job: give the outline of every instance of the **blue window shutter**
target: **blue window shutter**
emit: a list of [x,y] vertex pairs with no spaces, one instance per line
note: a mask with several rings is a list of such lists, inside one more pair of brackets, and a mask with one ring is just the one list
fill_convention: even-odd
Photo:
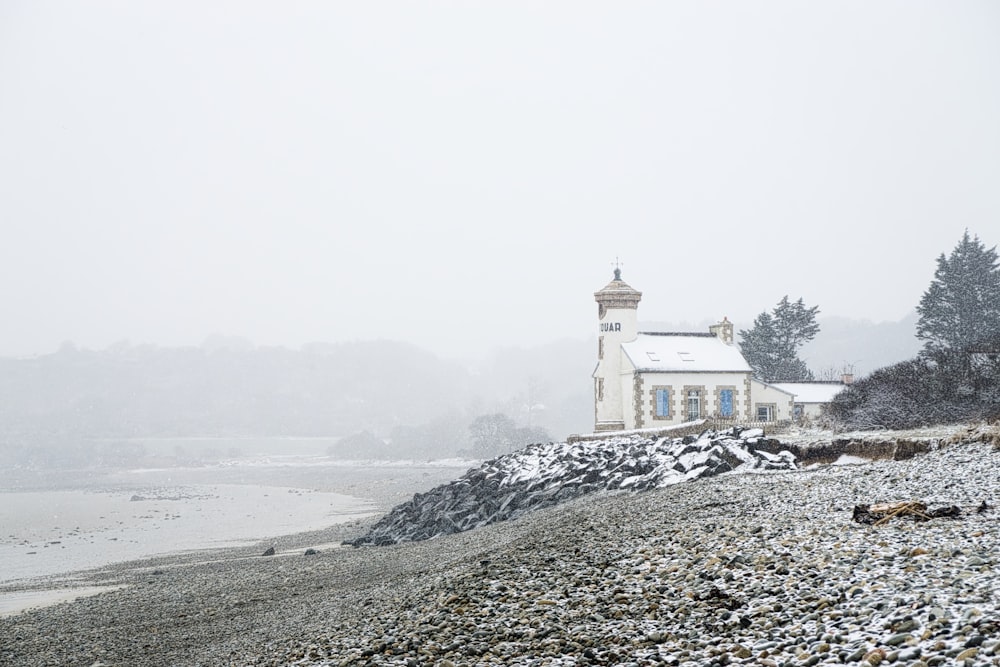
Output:
[[728,417],[733,415],[733,390],[727,389],[720,391],[720,412],[721,416]]
[[656,389],[656,416],[665,417],[669,416],[669,390],[665,389]]

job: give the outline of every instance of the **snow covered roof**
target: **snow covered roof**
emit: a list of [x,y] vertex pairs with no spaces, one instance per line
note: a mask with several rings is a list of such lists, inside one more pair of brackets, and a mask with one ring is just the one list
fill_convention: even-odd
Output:
[[801,383],[773,383],[769,385],[794,396],[797,403],[828,403],[847,386],[839,382],[803,382]]
[[667,334],[647,333],[640,333],[634,341],[622,344],[622,349],[636,370],[667,372],[750,372],[751,369],[736,346],[727,344],[714,335],[697,333],[671,333]]

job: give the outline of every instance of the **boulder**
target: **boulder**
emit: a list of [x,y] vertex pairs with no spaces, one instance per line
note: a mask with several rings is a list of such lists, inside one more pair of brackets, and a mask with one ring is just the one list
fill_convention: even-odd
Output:
[[795,456],[786,451],[771,453],[757,449],[762,431],[733,428],[725,431],[707,431],[698,437],[670,438],[651,438],[643,435],[611,436],[605,439],[533,445],[486,462],[454,481],[413,497],[411,501],[399,505],[374,525],[367,534],[347,543],[355,546],[382,545],[427,539],[467,530],[518,517],[530,511],[554,505],[587,494],[605,490],[643,491],[730,471],[791,470],[797,467]]

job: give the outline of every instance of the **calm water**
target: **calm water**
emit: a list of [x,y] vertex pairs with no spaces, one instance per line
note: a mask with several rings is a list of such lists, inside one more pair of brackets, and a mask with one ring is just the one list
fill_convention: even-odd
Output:
[[[110,563],[184,551],[254,543],[268,537],[314,530],[383,512],[418,493],[459,477],[473,463],[466,461],[412,462],[345,462],[331,459],[324,454],[335,438],[172,438],[137,441],[145,454],[139,465],[130,469],[107,469],[28,471],[0,471],[0,583],[44,575],[67,573]],[[210,451],[227,453],[209,464],[183,466],[177,460]]]

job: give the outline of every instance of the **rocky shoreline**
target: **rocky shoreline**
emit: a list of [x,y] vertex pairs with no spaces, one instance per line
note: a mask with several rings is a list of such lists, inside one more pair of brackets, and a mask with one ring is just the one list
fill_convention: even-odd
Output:
[[730,428],[723,431],[707,430],[699,436],[670,437],[641,434],[617,435],[598,440],[535,444],[486,462],[454,481],[437,487],[395,507],[363,536],[350,542],[355,546],[384,545],[427,539],[487,526],[593,493],[612,490],[639,492],[732,471],[759,472],[797,469],[795,457],[787,451],[757,451],[765,440],[761,429]]
[[[0,620],[0,665],[254,665],[702,665],[894,664],[912,666],[1000,664],[1000,473],[1000,451],[984,443],[957,443],[903,460],[746,475],[728,474],[643,492],[599,492],[505,522],[431,540],[380,547],[328,547],[366,532],[372,523],[361,522],[285,539],[276,545],[279,556],[264,558],[251,549],[225,551],[206,563],[204,554],[123,565],[80,575],[80,584],[125,584],[121,589]],[[903,517],[875,527],[851,521],[854,505],[913,499],[962,508],[961,516],[918,522]],[[318,554],[302,555],[312,545]]]

